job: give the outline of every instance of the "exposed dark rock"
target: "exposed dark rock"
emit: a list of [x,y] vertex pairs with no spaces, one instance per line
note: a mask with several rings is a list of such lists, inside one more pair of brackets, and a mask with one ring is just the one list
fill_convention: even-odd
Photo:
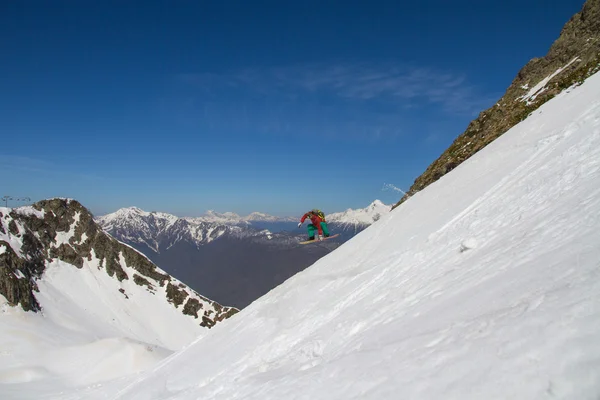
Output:
[[153,290],[154,290],[154,288],[152,284],[148,280],[137,274],[134,274],[133,277],[134,282],[138,285],[141,286],[146,286],[148,289]]
[[106,270],[110,277],[116,276],[116,278],[120,281],[128,279],[128,275],[123,270],[119,262],[119,247],[117,241],[105,234],[98,234],[95,238],[92,247],[94,253],[100,260],[102,265]]
[[[588,0],[581,11],[573,16],[565,25],[560,35],[543,58],[535,58],[522,68],[502,98],[492,107],[482,112],[438,159],[433,162],[422,175],[417,178],[407,193],[394,207],[398,206],[408,198],[439,179],[527,117],[539,107],[565,89],[581,83],[600,69],[600,0]],[[523,98],[534,86],[557,71],[560,68],[565,68],[546,84],[544,91],[528,101]]]
[[141,274],[159,282],[161,287],[170,279],[169,275],[159,272],[154,264],[150,261],[143,255],[137,251],[126,246],[123,246],[122,252],[127,265],[135,265],[136,270],[140,272]]
[[4,241],[0,241],[0,246],[5,248],[4,252],[0,255],[0,293],[6,298],[10,305],[15,306],[20,304],[25,311],[39,311],[40,307],[33,293],[38,290],[37,286],[33,280],[28,276],[28,268],[26,260],[18,256],[13,250],[8,243]]
[[8,229],[11,234],[17,236],[19,235],[19,230],[17,225],[15,221],[13,220],[11,220],[8,226]]
[[[177,307],[182,304],[188,296],[188,293],[180,288],[174,285],[169,282],[167,285],[166,294],[167,292],[167,299]],[[215,307],[217,306],[221,306],[215,303]]]
[[80,254],[77,253],[70,245],[63,243],[57,248],[51,248],[49,254],[51,258],[57,258],[63,261],[76,266],[78,268],[83,268],[83,259]]
[[215,324],[215,322],[206,316],[202,316],[202,321],[200,325],[205,327],[212,328]]
[[202,307],[201,303],[196,299],[192,298],[190,298],[185,304],[183,311],[183,314],[190,315],[194,316],[194,317],[198,318],[198,312]]

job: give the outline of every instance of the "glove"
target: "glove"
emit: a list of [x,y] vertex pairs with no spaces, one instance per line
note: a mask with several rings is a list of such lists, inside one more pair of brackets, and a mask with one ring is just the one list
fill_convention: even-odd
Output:
[[298,227],[299,229],[302,225],[301,221],[298,225]]

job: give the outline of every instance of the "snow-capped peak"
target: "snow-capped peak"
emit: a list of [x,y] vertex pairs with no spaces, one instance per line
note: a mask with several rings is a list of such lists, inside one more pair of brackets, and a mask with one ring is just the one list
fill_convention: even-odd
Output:
[[246,216],[242,216],[233,212],[228,212],[220,213],[213,210],[208,210],[205,214],[197,217],[183,217],[183,219],[193,223],[212,223],[228,225],[247,225],[253,222],[288,222],[297,220],[297,217],[278,217],[260,212],[253,212]]
[[205,222],[225,224],[237,224],[243,221],[243,218],[239,215],[233,212],[228,212],[220,213],[213,210],[208,210],[205,214],[199,217],[191,218],[186,218],[186,219],[197,222]]
[[326,216],[328,222],[332,222],[344,224],[360,224],[369,225],[380,219],[384,215],[385,215],[391,211],[391,206],[385,204],[378,199],[373,201],[370,205],[365,208],[359,209],[347,209],[345,212],[333,213]]
[[150,229],[150,226],[158,226],[162,229],[166,229],[176,223],[179,218],[174,215],[166,213],[153,211],[149,212],[143,210],[137,207],[128,207],[126,208],[122,208],[113,213],[96,218],[97,222],[107,231],[117,228],[135,229],[137,230],[144,231]]
[[247,221],[277,221],[278,219],[279,218],[264,213],[258,212],[253,212],[243,219]]

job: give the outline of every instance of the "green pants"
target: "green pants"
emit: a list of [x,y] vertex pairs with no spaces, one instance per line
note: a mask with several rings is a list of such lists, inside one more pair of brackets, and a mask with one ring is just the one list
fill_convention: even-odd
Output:
[[[318,228],[314,225],[312,224],[307,225],[308,230],[308,234],[309,238],[314,238],[315,234],[315,231],[318,231]],[[327,223],[321,221],[320,225],[323,232],[325,236],[329,236],[329,232],[328,230]]]

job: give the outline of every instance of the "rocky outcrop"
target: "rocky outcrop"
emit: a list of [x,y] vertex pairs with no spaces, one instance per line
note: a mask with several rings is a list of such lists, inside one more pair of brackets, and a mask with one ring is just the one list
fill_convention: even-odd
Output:
[[565,25],[559,37],[551,47],[545,57],[533,59],[521,69],[504,95],[494,106],[482,112],[438,159],[433,162],[422,175],[417,178],[407,193],[394,207],[399,205],[412,195],[436,181],[514,126],[529,116],[533,111],[565,89],[580,84],[587,78],[600,70],[600,0],[588,0],[581,11],[573,16]]
[[[131,279],[138,285],[153,293],[159,288],[164,288],[167,294],[165,299],[184,314],[193,315],[200,320],[200,325],[208,327],[236,313],[237,309],[220,305],[203,297],[161,270],[142,254],[130,247],[118,241],[102,230],[95,222],[90,212],[77,201],[64,199],[52,199],[39,202],[30,207],[11,209],[3,208],[0,212],[0,292],[12,306],[20,305],[25,311],[37,311],[41,309],[34,294],[38,291],[36,280],[41,278],[48,263],[54,260],[60,260],[77,268],[82,268],[86,262],[93,263],[111,277],[118,281]],[[195,309],[196,313],[189,313],[189,309]],[[135,270],[129,274],[126,269]]]

